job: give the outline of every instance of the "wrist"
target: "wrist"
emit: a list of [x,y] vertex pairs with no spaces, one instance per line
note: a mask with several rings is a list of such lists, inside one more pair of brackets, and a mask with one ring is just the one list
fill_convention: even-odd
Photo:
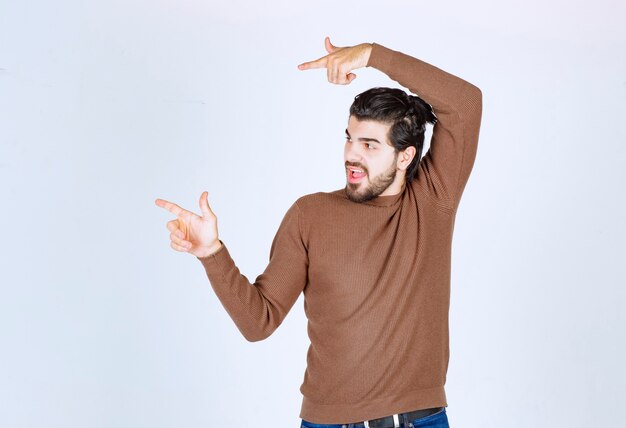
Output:
[[214,244],[210,245],[211,246],[204,247],[198,250],[195,255],[200,258],[207,257],[216,253],[222,246],[221,240],[217,240]]
[[365,47],[365,66],[367,67],[369,63],[370,58],[374,43],[364,43]]

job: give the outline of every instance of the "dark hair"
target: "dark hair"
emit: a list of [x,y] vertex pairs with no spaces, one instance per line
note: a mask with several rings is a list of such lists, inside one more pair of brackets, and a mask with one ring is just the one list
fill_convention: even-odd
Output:
[[388,137],[397,153],[413,145],[416,149],[416,155],[407,169],[406,181],[411,182],[417,173],[423,147],[426,123],[436,124],[437,119],[430,105],[417,96],[409,94],[402,90],[396,88],[374,87],[356,96],[350,108],[350,115],[359,120],[373,120],[391,124]]

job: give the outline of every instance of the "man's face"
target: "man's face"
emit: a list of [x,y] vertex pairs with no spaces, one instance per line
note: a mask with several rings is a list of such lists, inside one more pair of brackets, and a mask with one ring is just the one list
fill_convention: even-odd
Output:
[[[346,136],[346,141],[344,149],[344,158],[347,178],[346,193],[349,199],[355,202],[365,202],[375,198],[380,195],[391,195],[399,193],[404,182],[404,169],[398,169],[398,153],[391,145],[388,139],[388,133],[391,125],[371,120],[358,121],[354,116],[350,116]],[[358,170],[355,174],[354,170]]]

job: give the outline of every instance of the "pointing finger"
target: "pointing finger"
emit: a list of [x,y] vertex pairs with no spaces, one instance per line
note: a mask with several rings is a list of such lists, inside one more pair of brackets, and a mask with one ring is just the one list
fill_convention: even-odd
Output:
[[155,201],[156,205],[165,209],[178,216],[183,213],[187,211],[186,210],[175,204],[162,199],[156,199]]
[[308,62],[303,63],[297,66],[301,70],[306,70],[311,69],[322,68],[326,67],[327,61],[327,55],[316,60]]

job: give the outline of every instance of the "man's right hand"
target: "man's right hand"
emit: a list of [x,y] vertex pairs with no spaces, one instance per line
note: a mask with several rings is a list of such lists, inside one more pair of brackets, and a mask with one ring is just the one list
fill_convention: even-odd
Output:
[[330,37],[325,37],[325,48],[328,54],[316,60],[303,63],[297,66],[301,70],[306,70],[320,68],[327,68],[327,78],[330,83],[341,84],[345,85],[351,83],[357,76],[351,71],[367,66],[372,49],[374,43],[362,43],[358,45],[345,47],[340,47],[334,46],[330,41]]
[[205,257],[217,251],[222,245],[219,240],[217,226],[217,218],[209,206],[208,201],[208,192],[204,191],[200,197],[199,203],[203,216],[199,216],[194,213],[184,209],[177,205],[162,199],[156,199],[156,205],[165,209],[177,216],[177,219],[167,222],[167,228],[170,232],[171,246],[175,250],[183,252],[188,252],[198,257]]

